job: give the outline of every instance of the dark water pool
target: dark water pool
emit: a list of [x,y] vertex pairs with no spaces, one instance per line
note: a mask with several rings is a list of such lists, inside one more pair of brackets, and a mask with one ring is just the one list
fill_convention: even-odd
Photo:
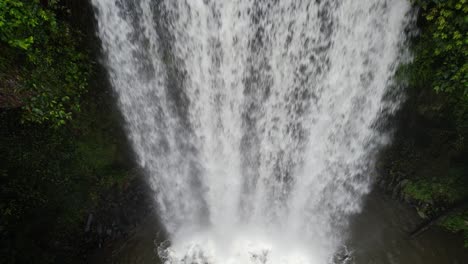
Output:
[[356,264],[453,264],[461,264],[468,263],[468,249],[463,247],[463,236],[449,233],[437,227],[433,227],[414,239],[409,239],[407,234],[420,224],[421,219],[418,216],[415,211],[402,204],[376,192],[370,195],[367,199],[363,212],[359,215],[353,218],[351,228],[351,234],[348,243],[353,252],[354,260]]
[[[368,196],[362,213],[352,218],[348,243],[348,248],[352,253],[353,263],[359,264],[468,264],[468,249],[463,247],[463,240],[461,236],[449,233],[435,226],[414,239],[409,239],[407,233],[419,224],[421,220],[413,210],[377,192]],[[98,264],[155,264],[159,263],[156,252],[156,246],[162,238],[154,219],[146,219],[133,233],[128,239],[116,242],[97,251],[91,262]]]

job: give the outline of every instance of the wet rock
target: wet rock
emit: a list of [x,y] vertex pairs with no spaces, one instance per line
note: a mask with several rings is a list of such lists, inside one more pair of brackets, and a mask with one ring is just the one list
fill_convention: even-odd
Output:
[[427,217],[427,215],[423,212],[421,210],[417,210],[417,214],[423,219],[426,219]]
[[89,214],[87,222],[85,229],[85,232],[89,232],[90,230],[93,219],[93,214],[91,214],[93,213]]
[[152,191],[141,175],[130,179],[125,188],[118,185],[107,193],[103,194],[97,207],[92,209],[85,224],[86,234],[84,239],[83,250],[85,255],[88,255],[97,248],[104,248],[118,240],[127,238],[141,223],[151,215],[155,217],[154,203]]
[[410,181],[408,179],[404,179],[399,183],[401,184],[399,184],[401,189],[404,189],[406,186]]

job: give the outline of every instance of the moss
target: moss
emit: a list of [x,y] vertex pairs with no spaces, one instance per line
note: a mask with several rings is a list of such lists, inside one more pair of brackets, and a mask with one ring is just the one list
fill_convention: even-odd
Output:
[[[53,255],[64,253],[72,261],[78,253],[80,237],[83,232],[83,224],[88,214],[97,204],[101,195],[115,188],[121,188],[128,181],[131,164],[127,164],[123,155],[124,140],[120,137],[117,120],[107,108],[112,101],[107,97],[108,104],[102,102],[106,97],[105,93],[95,93],[89,95],[81,115],[74,120],[73,126],[69,125],[59,130],[40,125],[19,123],[21,112],[13,110],[0,112],[0,133],[0,151],[5,154],[0,171],[0,195],[9,198],[0,200],[0,226],[4,227],[7,233],[2,233],[1,248],[7,251],[12,261],[6,263],[46,263]],[[34,257],[31,252],[40,252]],[[19,252],[29,252],[26,254],[19,254]]]
[[[0,75],[0,83],[3,87],[0,91],[3,95],[0,99],[0,107],[22,107],[22,122],[43,123],[53,127],[59,127],[70,121],[75,113],[79,113],[81,97],[86,91],[90,72],[92,67],[87,50],[78,46],[82,45],[81,34],[78,29],[70,26],[63,16],[64,5],[59,1],[49,1],[45,4],[38,1],[7,0],[0,2],[0,48],[5,51],[0,53],[0,61],[6,61],[6,63],[0,62],[0,68],[14,69],[7,73],[7,81]],[[15,84],[10,87],[4,84],[13,82]]]
[[[468,93],[466,76],[468,55],[466,47],[467,36],[459,32],[466,32],[466,16],[468,8],[465,0],[438,1],[434,0],[412,0],[419,9],[418,32],[411,41],[411,49],[414,59],[408,64],[400,65],[395,79],[407,88],[408,100],[403,111],[401,127],[390,155],[386,157],[386,170],[390,183],[387,189],[395,188],[403,179],[406,183],[403,188],[403,196],[417,208],[419,214],[425,216],[435,216],[468,197],[468,170],[466,163],[468,155],[468,147],[465,139],[468,135]],[[452,231],[463,230],[466,223],[461,215],[447,216],[442,226]]]
[[466,188],[468,179],[464,174],[468,173],[465,168],[452,168],[446,177],[433,178],[427,179],[420,179],[411,181],[404,187],[404,192],[417,200],[427,203],[434,204],[439,203],[451,204],[457,201],[459,201],[468,196],[468,189]]
[[467,247],[468,249],[468,211],[464,211],[447,217],[440,223],[441,226],[455,233],[462,232],[464,232],[463,233],[465,237],[465,247]]

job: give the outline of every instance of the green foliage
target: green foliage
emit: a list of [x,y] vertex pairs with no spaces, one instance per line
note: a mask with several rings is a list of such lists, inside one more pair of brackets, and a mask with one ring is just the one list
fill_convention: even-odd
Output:
[[466,0],[415,0],[415,2],[421,9],[421,31],[414,47],[415,59],[411,66],[412,76],[410,84],[417,87],[426,86],[432,87],[437,93],[446,93],[449,97],[447,104],[452,105],[454,114],[457,120],[457,125],[465,128],[468,124],[466,121],[468,109],[468,4]]
[[56,26],[53,13],[38,7],[39,1],[4,0],[0,2],[0,40],[6,42],[11,46],[25,50],[28,50],[34,41],[35,30],[43,28],[47,24],[51,24],[46,27],[56,28],[54,27]]
[[468,211],[464,211],[451,216],[447,217],[441,222],[441,226],[455,233],[459,232],[463,232],[465,237],[465,247],[467,247],[468,249]]
[[413,62],[407,65],[402,65],[397,72],[398,79],[404,81],[413,89],[409,91],[414,98],[412,104],[412,114],[425,122],[411,125],[420,129],[410,141],[417,142],[419,144],[404,144],[397,148],[399,153],[394,156],[390,168],[390,174],[391,178],[409,179],[403,190],[406,196],[416,200],[419,206],[418,211],[430,215],[436,214],[449,207],[454,203],[468,197],[468,170],[461,168],[467,154],[465,139],[468,134],[468,89],[467,84],[468,64],[468,6],[465,0],[413,0],[420,9],[420,16],[418,20],[419,34],[412,42]]
[[[81,246],[85,219],[96,204],[101,195],[127,183],[129,168],[121,157],[116,131],[116,119],[109,114],[108,95],[101,89],[105,84],[88,84],[95,89],[87,92],[89,75],[94,72],[79,32],[70,26],[67,10],[56,0],[43,1],[35,0],[0,0],[0,151],[2,155],[0,162],[0,236],[0,263],[82,263],[77,257]],[[4,94],[11,101],[6,102]]]
[[[397,77],[408,84],[414,97],[413,114],[419,118],[419,132],[415,134],[414,142],[419,142],[419,147],[413,149],[421,159],[412,173],[392,164],[391,169],[404,174],[409,181],[405,186],[403,190],[406,196],[416,200],[422,213],[432,215],[439,213],[456,203],[468,197],[468,171],[464,164],[468,152],[465,138],[468,134],[468,0],[412,0],[419,9],[420,13],[418,20],[419,33],[412,42],[413,61],[407,65],[402,65],[397,73]],[[442,225],[448,229],[454,231],[466,230],[466,212],[457,216],[447,217]],[[415,164],[417,160],[399,150],[404,155],[398,158],[404,164]],[[465,232],[466,240],[468,245],[468,232]]]
[[[462,201],[468,197],[468,177],[466,177],[468,170],[461,168],[450,170],[450,174],[445,177],[433,178],[428,179],[422,178],[411,181],[404,187],[404,192],[412,198],[423,204],[418,210],[424,214],[435,215],[439,214],[448,209],[448,207]],[[445,217],[440,224],[443,227],[453,232],[463,232],[465,236],[465,246],[468,247],[468,211],[466,210]]]
[[[56,13],[60,12],[60,5],[55,1],[50,1],[47,8],[43,7],[38,0],[2,0],[0,4],[0,40],[10,51],[6,56],[15,57],[16,63],[23,66],[19,71],[20,75],[18,84],[22,88],[23,121],[28,121],[36,123],[46,123],[55,127],[60,127],[73,118],[73,114],[80,111],[80,97],[86,90],[88,77],[90,70],[90,64],[87,55],[78,49],[79,39],[79,33],[72,30],[66,22],[57,18]],[[17,67],[15,64],[9,67]]]
[[116,134],[116,118],[109,115],[109,106],[102,103],[103,97],[95,94],[86,97],[87,102],[82,104],[82,112],[71,124],[60,129],[55,129],[43,124],[28,123],[20,124],[18,110],[10,110],[6,112],[0,112],[0,127],[6,128],[0,131],[0,151],[4,154],[0,169],[0,195],[8,199],[0,199],[0,255],[4,256],[3,263],[62,263],[66,259],[69,264],[79,255],[80,245],[87,215],[96,205],[100,196],[112,189],[120,189],[128,182],[130,166],[125,165],[125,160],[121,155],[122,151],[119,147],[121,140]]
[[465,176],[466,171],[461,168],[452,169],[446,177],[442,177],[426,179],[426,178],[421,179],[409,182],[404,188],[404,192],[411,196],[414,199],[431,204],[452,204],[468,196],[468,189],[465,187],[468,186],[468,177]]
[[460,88],[464,97],[468,96],[467,85],[468,63],[466,59],[468,54],[467,46],[468,44],[468,22],[466,17],[468,13],[468,5],[465,0],[450,0],[446,1],[428,0],[418,0],[417,2],[422,9],[422,13],[425,23],[421,36],[426,46],[417,54],[423,62],[431,64],[436,70],[431,79],[436,85],[433,89],[450,93],[455,92]]

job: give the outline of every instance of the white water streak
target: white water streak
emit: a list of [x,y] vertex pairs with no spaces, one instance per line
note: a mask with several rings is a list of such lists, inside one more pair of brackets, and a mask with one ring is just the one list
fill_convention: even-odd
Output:
[[375,152],[387,140],[376,128],[383,113],[395,111],[397,104],[383,99],[390,86],[398,62],[402,59],[403,31],[409,22],[409,3],[404,0],[348,0],[298,1],[234,0],[230,1],[196,0],[135,1],[127,0],[93,0],[110,79],[117,93],[121,109],[126,121],[128,132],[141,166],[146,170],[155,193],[161,217],[171,237],[172,246],[163,252],[168,263],[327,263],[343,241],[348,216],[360,210],[362,196],[369,192]]

